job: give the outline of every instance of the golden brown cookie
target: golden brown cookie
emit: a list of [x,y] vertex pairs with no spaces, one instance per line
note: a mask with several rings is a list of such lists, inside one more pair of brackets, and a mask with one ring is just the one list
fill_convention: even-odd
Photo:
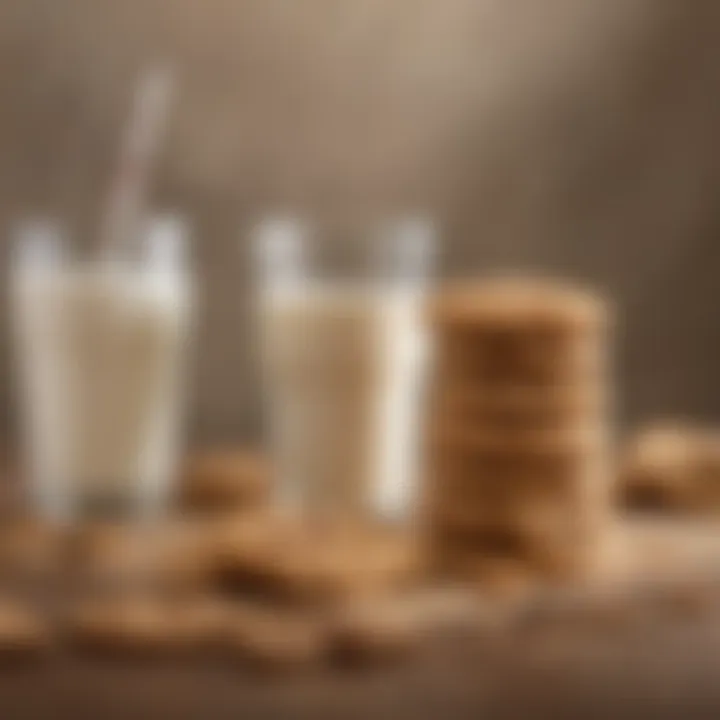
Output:
[[677,423],[664,422],[656,424],[640,431],[628,443],[620,468],[620,490],[623,503],[634,509],[644,509],[687,512],[698,506],[698,495],[696,479],[697,462],[700,449],[701,435],[697,428]]
[[188,459],[181,479],[180,498],[181,505],[188,509],[222,511],[226,510],[253,509],[267,502],[270,492],[270,472],[265,459],[258,452],[236,449],[199,451]]
[[172,617],[179,644],[189,649],[212,648],[220,648],[225,644],[228,633],[234,628],[237,611],[236,604],[223,597],[212,595],[200,595],[182,600],[174,607],[168,610]]
[[48,621],[37,611],[18,601],[2,600],[0,604],[0,658],[33,655],[40,653],[48,649],[51,643],[51,633]]
[[130,586],[152,586],[157,589],[179,593],[193,592],[210,587],[215,581],[215,547],[213,543],[212,523],[199,520],[178,519],[151,526],[135,523],[85,523],[75,529],[68,544],[68,560],[71,564],[73,574],[83,582],[125,590]]
[[183,645],[185,638],[177,623],[174,606],[165,601],[143,597],[119,597],[86,601],[75,608],[68,621],[68,633],[71,641],[83,648],[114,654],[128,654],[142,656],[153,656],[179,650]]
[[235,532],[226,541],[224,550],[220,554],[221,575],[226,583],[242,591],[256,592],[280,601],[303,604],[323,604],[358,594],[370,594],[412,582],[419,572],[420,559],[414,538],[403,533],[378,529],[351,529],[324,523],[316,524],[280,519],[276,517],[238,526]]
[[495,388],[488,384],[478,385],[470,382],[462,383],[452,377],[439,377],[431,388],[429,410],[441,425],[457,424],[462,426],[500,433],[531,433],[541,429],[545,432],[561,432],[570,425],[585,424],[604,417],[607,410],[608,403],[603,385],[598,382],[589,382],[545,388],[521,386]]
[[335,621],[332,627],[330,638],[330,650],[333,660],[342,664],[363,665],[380,663],[404,658],[419,650],[424,639],[423,628],[402,612],[402,608],[392,604],[379,602],[356,605],[346,609]]
[[246,605],[242,608],[236,610],[226,633],[225,645],[229,651],[237,655],[248,667],[262,672],[283,673],[307,669],[323,661],[326,651],[326,635],[323,625],[313,618],[258,606]]
[[712,516],[720,515],[720,433],[716,430],[706,430],[698,434],[693,460],[692,477],[693,497],[690,499],[693,511],[702,514]]
[[499,277],[449,283],[439,289],[430,300],[428,309],[431,320],[437,325],[462,331],[467,328],[540,328],[552,332],[573,332],[584,329],[595,329],[606,326],[610,318],[607,300],[594,292],[562,281],[539,277]]
[[561,347],[542,347],[543,339],[528,331],[503,339],[477,334],[470,337],[461,338],[440,334],[438,350],[435,357],[435,371],[438,382],[455,383],[477,388],[479,384],[508,392],[519,385],[535,390],[551,391],[558,387],[573,385],[596,384],[605,378],[608,370],[608,363],[602,352],[603,345],[598,338],[567,338]]
[[19,518],[5,521],[0,528],[0,575],[7,580],[43,576],[54,571],[60,562],[63,543],[63,533],[59,528],[35,518],[19,517]]

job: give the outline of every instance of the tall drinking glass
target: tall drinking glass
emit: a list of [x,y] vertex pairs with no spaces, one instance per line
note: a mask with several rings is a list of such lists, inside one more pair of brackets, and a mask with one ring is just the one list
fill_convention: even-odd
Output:
[[181,404],[181,377],[187,349],[190,289],[183,256],[184,228],[179,219],[155,218],[136,243],[129,244],[125,256],[86,260],[76,256],[51,225],[25,226],[19,239],[12,275],[12,299],[25,456],[29,474],[29,487],[36,506],[46,515],[63,518],[99,515],[134,517],[155,514],[166,503],[175,462]]
[[420,309],[434,242],[432,225],[425,220],[410,218],[368,228],[311,226],[298,220],[274,219],[259,224],[254,239],[258,286],[257,304],[266,414],[279,496],[285,505],[309,514],[361,520],[373,517],[400,519],[412,509],[414,497],[417,421],[422,394],[425,346]]
[[[132,584],[146,584],[155,574],[154,536],[170,494],[176,461],[182,405],[182,375],[188,349],[191,291],[184,259],[185,226],[175,217],[163,217],[152,220],[138,238],[110,256],[86,258],[72,250],[53,225],[32,223],[21,229],[12,268],[12,306],[24,460],[32,510],[67,533],[60,569],[71,586],[94,592],[108,585],[114,592]],[[101,549],[96,530],[112,531],[122,543],[122,567],[105,560],[83,568],[74,559],[75,539],[92,554]]]

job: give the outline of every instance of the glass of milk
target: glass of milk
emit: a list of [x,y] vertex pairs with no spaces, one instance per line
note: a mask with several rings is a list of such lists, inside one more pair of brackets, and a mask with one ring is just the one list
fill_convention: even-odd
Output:
[[45,515],[59,519],[86,517],[139,518],[156,514],[166,503],[174,470],[182,401],[182,372],[187,352],[191,300],[189,280],[184,261],[185,227],[175,216],[152,219],[139,238],[113,257],[85,259],[69,247],[52,224],[27,224],[19,235],[12,270],[12,302],[20,407],[29,488],[37,508]]
[[420,307],[434,242],[433,226],[425,219],[407,218],[360,231],[341,227],[313,227],[298,220],[277,218],[264,221],[256,228],[254,242],[257,288],[257,313],[266,423],[277,477],[277,491],[282,504],[305,513],[362,520],[371,517],[402,519],[413,507],[417,453],[417,424],[422,394],[425,346]]

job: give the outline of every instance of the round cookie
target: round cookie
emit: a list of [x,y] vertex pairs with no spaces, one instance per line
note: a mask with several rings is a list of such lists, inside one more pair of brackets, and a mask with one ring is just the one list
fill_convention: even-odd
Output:
[[361,665],[376,664],[404,658],[419,650],[424,637],[424,626],[403,612],[403,607],[386,602],[375,602],[352,606],[344,611],[334,622],[330,636],[330,652],[334,661],[344,665]]
[[558,331],[570,331],[602,328],[608,323],[609,315],[607,299],[592,291],[549,278],[535,277],[496,277],[450,283],[441,288],[430,301],[428,311],[430,319],[436,326],[458,330],[484,328],[540,328]]
[[220,573],[226,584],[245,592],[254,592],[278,601],[304,605],[324,605],[358,594],[371,594],[412,582],[419,572],[420,562],[417,546],[412,535],[378,528],[353,528],[326,522],[315,523],[277,516],[270,516],[239,524],[225,539],[219,558]]
[[63,546],[63,535],[60,529],[52,525],[33,518],[21,517],[5,521],[0,528],[0,576],[11,583],[16,580],[20,582],[47,576],[56,569],[60,560]]
[[0,658],[12,658],[39,654],[50,647],[52,637],[49,625],[46,618],[36,611],[18,601],[2,600],[0,604]]
[[164,592],[183,593],[209,588],[215,580],[215,549],[209,522],[180,519],[163,522],[153,527],[132,523],[87,523],[76,528],[69,543],[68,552],[73,578],[80,583],[80,589],[105,589],[124,592],[131,588],[153,588]]
[[101,599],[86,601],[74,609],[68,622],[68,633],[71,641],[82,648],[110,654],[141,656],[153,656],[179,650],[185,640],[174,616],[172,605],[160,600],[143,597]]
[[562,432],[570,425],[587,423],[590,418],[601,418],[605,416],[608,403],[600,383],[541,388],[519,386],[495,389],[486,386],[477,391],[471,384],[463,384],[451,378],[437,380],[431,391],[429,410],[440,426],[455,423],[465,427],[491,429],[497,433],[532,433],[542,428],[544,432]]
[[236,604],[220,596],[208,595],[202,595],[192,597],[178,603],[172,611],[172,615],[179,644],[189,649],[214,649],[222,647],[226,641],[228,632],[234,627],[235,618],[237,614]]
[[182,507],[193,510],[204,510],[208,511],[250,509],[265,504],[269,497],[270,487],[269,469],[265,460],[258,452],[238,449],[218,449],[201,451],[193,455],[187,460],[182,476],[180,490],[180,502]]
[[659,423],[639,431],[628,443],[620,468],[620,490],[622,502],[634,509],[646,509],[687,512],[697,505],[697,495],[695,471],[699,448],[699,433],[697,429],[675,423]]
[[229,652],[236,655],[250,668],[257,671],[271,673],[284,673],[305,670],[320,663],[324,658],[326,650],[326,639],[323,626],[314,619],[302,615],[247,605],[237,610],[227,628],[225,640],[225,646]]

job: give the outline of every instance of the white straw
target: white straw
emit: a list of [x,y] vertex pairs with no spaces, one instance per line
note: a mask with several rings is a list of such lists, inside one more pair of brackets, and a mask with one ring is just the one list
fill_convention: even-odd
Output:
[[145,193],[154,160],[157,154],[169,109],[173,86],[173,77],[168,67],[156,66],[146,71],[140,78],[135,93],[132,110],[125,133],[117,169],[112,182],[101,235],[101,249],[106,259],[121,257],[124,244],[135,240],[135,233],[145,197]]

